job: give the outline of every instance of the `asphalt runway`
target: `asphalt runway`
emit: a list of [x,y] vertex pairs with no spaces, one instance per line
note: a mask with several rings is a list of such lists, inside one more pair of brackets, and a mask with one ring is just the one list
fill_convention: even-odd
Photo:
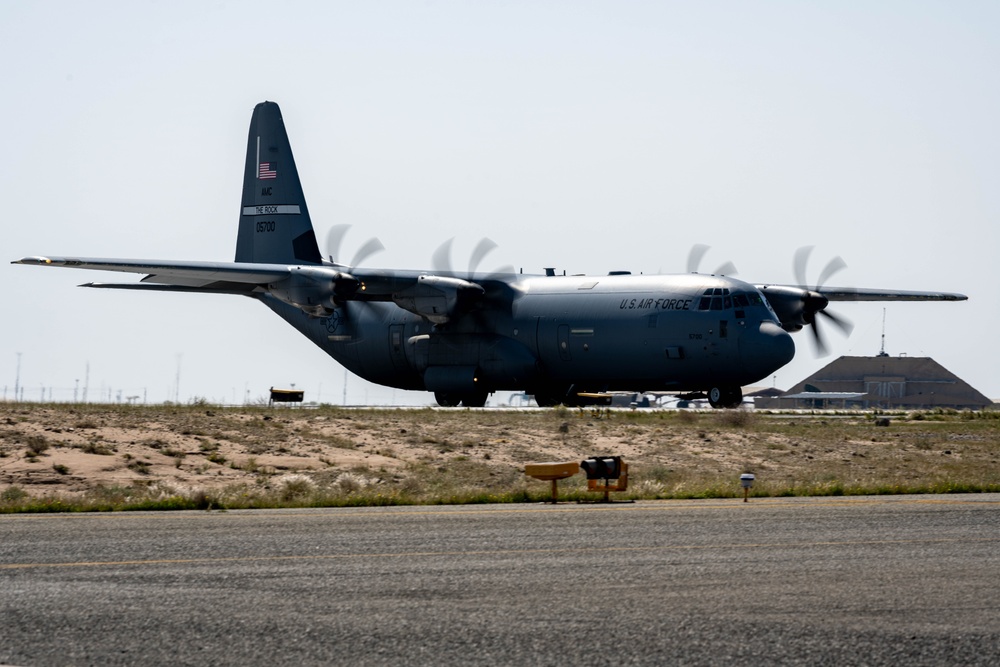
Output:
[[643,502],[617,505],[513,505],[210,512],[0,516],[0,663],[11,665],[110,664],[396,665],[825,664],[905,665],[996,664],[1000,659],[1000,494],[969,495]]

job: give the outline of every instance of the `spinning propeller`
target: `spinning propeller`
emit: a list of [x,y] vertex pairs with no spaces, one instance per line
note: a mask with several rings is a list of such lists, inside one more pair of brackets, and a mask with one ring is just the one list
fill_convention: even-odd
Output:
[[467,273],[463,277],[452,269],[451,252],[453,239],[449,239],[436,249],[431,258],[434,274],[420,277],[417,286],[394,296],[394,301],[402,307],[425,317],[436,324],[443,324],[464,313],[472,313],[475,322],[484,326],[488,323],[481,319],[480,307],[484,300],[500,297],[508,287],[492,278],[505,273],[514,273],[513,267],[505,266],[488,275],[476,276],[476,271],[486,255],[497,247],[496,243],[487,238],[482,238],[471,252]]
[[793,262],[794,274],[798,285],[809,291],[803,300],[804,309],[803,318],[807,324],[812,324],[812,332],[818,355],[823,356],[829,353],[815,315],[820,315],[826,318],[843,332],[848,337],[853,330],[853,323],[842,316],[837,315],[827,309],[828,299],[821,294],[822,287],[835,274],[847,266],[843,259],[837,256],[830,260],[820,273],[815,288],[811,290],[806,286],[806,266],[814,246],[806,246],[798,249],[795,254]]
[[821,315],[838,327],[846,335],[850,335],[854,327],[850,321],[827,310],[829,298],[823,294],[825,281],[847,266],[839,256],[830,260],[820,273],[815,287],[809,287],[806,280],[806,266],[813,247],[809,246],[797,249],[793,262],[793,271],[798,284],[793,286],[783,285],[757,285],[758,288],[768,301],[778,317],[783,328],[789,332],[800,331],[804,326],[812,325],[812,333],[818,356],[826,356],[828,350],[816,315]]
[[[687,263],[687,273],[699,273],[698,269],[705,254],[710,250],[710,246],[703,244],[694,244],[689,252]],[[711,275],[735,276],[739,272],[733,262],[728,261],[715,269]]]
[[[456,275],[452,268],[451,249],[454,238],[450,238],[439,246],[434,252],[431,259],[433,270],[448,275]],[[489,238],[484,237],[477,244],[471,253],[466,276],[466,280],[474,280],[474,276],[484,257],[499,246]],[[505,273],[513,273],[515,269],[511,266],[502,266],[490,275],[497,275]]]
[[[340,247],[347,232],[352,226],[348,224],[342,224],[331,227],[327,235],[326,246],[328,257],[331,262],[336,262],[336,258],[340,258]],[[385,249],[381,241],[376,237],[372,237],[367,241],[356,251],[354,256],[348,266],[350,270],[357,266],[371,256]]]

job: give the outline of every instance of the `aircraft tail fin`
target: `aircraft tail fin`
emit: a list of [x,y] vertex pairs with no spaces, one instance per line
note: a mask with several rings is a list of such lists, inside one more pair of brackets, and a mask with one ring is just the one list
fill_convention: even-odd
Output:
[[274,264],[321,264],[322,260],[279,107],[275,102],[262,102],[255,107],[250,124],[235,261]]

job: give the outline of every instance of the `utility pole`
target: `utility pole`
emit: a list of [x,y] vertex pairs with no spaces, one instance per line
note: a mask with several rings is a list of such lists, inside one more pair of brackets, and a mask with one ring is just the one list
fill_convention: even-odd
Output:
[[181,362],[182,356],[179,352],[177,355],[177,360],[175,392],[175,403],[179,403],[179,388],[180,384]]
[[89,379],[89,360],[86,364],[85,373],[85,377],[83,393],[83,403],[88,403]]
[[22,352],[17,352],[17,366],[16,373],[15,386],[14,391],[15,401],[19,400],[20,377],[21,363]]

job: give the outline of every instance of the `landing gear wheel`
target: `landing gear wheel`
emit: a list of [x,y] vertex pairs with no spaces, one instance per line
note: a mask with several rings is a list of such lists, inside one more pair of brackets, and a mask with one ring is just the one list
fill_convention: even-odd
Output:
[[742,402],[742,390],[738,387],[712,387],[708,392],[708,397],[711,407],[716,409],[725,408],[735,408],[740,406]]
[[565,397],[555,392],[538,391],[533,394],[533,396],[536,403],[539,407],[554,407],[564,403]]
[[456,393],[439,391],[434,393],[435,399],[439,406],[444,407],[457,407],[462,400],[462,396]]
[[461,404],[465,407],[473,407],[480,408],[485,406],[488,396],[488,392],[474,392],[463,394],[461,400]]

